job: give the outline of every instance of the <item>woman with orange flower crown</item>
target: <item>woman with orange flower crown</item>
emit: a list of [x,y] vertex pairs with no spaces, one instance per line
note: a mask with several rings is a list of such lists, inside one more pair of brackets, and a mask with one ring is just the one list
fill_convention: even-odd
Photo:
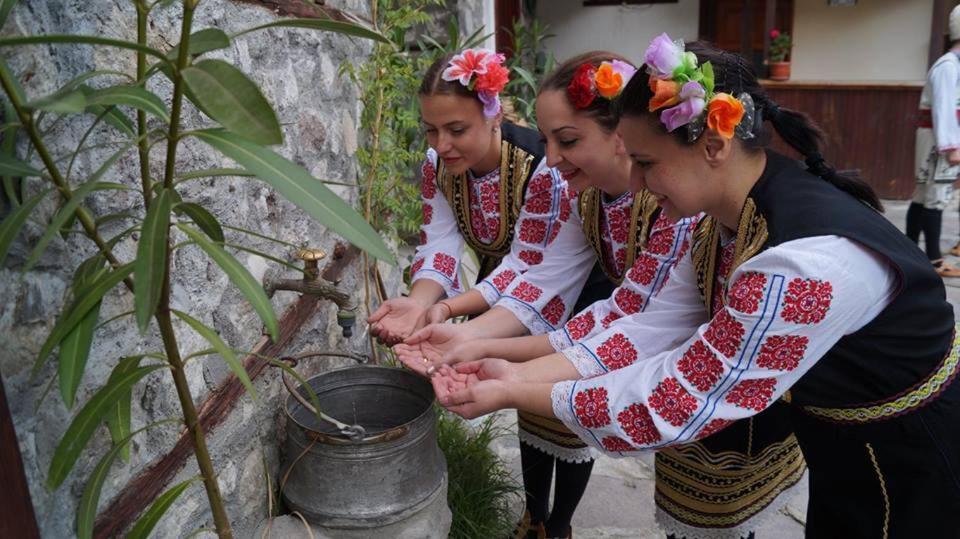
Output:
[[[920,250],[880,214],[878,197],[861,180],[837,173],[820,155],[821,132],[804,114],[779,107],[767,96],[743,58],[703,45],[685,47],[663,34],[655,40],[645,54],[646,71],[633,78],[620,97],[620,132],[632,164],[633,189],[649,189],[671,219],[706,213],[694,232],[692,246],[672,270],[670,279],[644,312],[615,321],[609,328],[564,351],[519,364],[491,358],[442,367],[432,379],[441,404],[468,418],[507,407],[557,418],[589,444],[613,456],[631,456],[642,450],[662,450],[717,436],[783,401],[790,406],[790,421],[811,473],[806,532],[808,537],[956,537],[960,526],[960,387],[955,382],[960,346],[941,280]],[[764,148],[769,136],[765,119],[785,142],[804,155],[806,166]],[[632,354],[619,354],[622,364],[612,368],[601,347],[615,338]]]
[[[518,283],[551,298],[552,287],[565,276],[549,272],[553,264],[569,269],[599,261],[608,278],[620,285],[609,298],[593,303],[562,326],[543,328],[548,312],[537,312],[530,300],[509,289],[499,302],[527,325],[534,337],[470,340],[477,326],[489,325],[488,314],[462,325],[429,326],[410,340],[429,334],[426,344],[436,348],[434,363],[449,364],[488,357],[504,358],[517,362],[531,360],[544,354],[570,349],[604,331],[615,320],[645,312],[651,300],[668,280],[669,271],[689,248],[690,235],[699,215],[672,220],[662,212],[653,194],[645,190],[630,192],[630,163],[617,130],[614,100],[637,70],[620,56],[607,52],[590,52],[566,61],[544,79],[537,97],[538,125],[546,142],[547,165],[556,167],[568,181],[571,208],[565,224],[584,231],[581,240],[591,247],[588,261],[566,256],[561,260],[547,260],[524,275]],[[672,537],[740,539],[754,533],[759,517],[778,509],[785,497],[777,497],[799,480],[805,468],[799,448],[786,420],[787,407],[778,406],[757,418],[743,421],[710,439],[658,453],[655,461],[657,521]],[[557,457],[558,494],[561,490],[561,461],[589,454],[589,447],[559,421],[520,410],[518,420],[525,484],[539,503],[527,502],[531,520],[536,523],[545,511],[553,457]],[[626,366],[637,353],[625,338],[614,336],[596,347],[599,359],[610,369]],[[397,345],[400,359],[416,368],[419,364],[416,346]],[[545,529],[547,537],[565,536],[570,528],[555,525],[556,504]],[[675,328],[688,326],[695,321],[679,317],[669,323]],[[546,481],[537,481],[534,471],[545,469]]]

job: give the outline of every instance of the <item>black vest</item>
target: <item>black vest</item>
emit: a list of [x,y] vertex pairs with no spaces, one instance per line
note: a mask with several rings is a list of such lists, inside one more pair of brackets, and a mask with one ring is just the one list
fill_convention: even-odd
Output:
[[[790,241],[813,236],[835,235],[851,239],[869,248],[886,260],[899,276],[895,298],[878,316],[859,330],[840,339],[834,347],[791,388],[791,397],[794,404],[833,407],[841,407],[884,400],[899,394],[921,381],[938,368],[951,348],[954,324],[953,309],[946,300],[943,282],[919,248],[878,212],[824,180],[806,171],[795,161],[776,153],[767,152],[768,161],[763,175],[750,191],[738,234],[746,227],[759,241],[766,232],[765,244],[757,245],[758,251]],[[748,220],[747,210],[757,214]]]

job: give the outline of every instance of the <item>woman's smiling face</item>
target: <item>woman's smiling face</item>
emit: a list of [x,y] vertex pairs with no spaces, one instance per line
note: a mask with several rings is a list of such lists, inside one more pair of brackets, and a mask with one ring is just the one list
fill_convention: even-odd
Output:
[[489,155],[496,138],[494,129],[499,123],[483,115],[482,105],[478,99],[457,95],[439,94],[437,95],[420,96],[421,116],[428,144],[435,149],[450,173],[455,174],[463,173],[472,168]]

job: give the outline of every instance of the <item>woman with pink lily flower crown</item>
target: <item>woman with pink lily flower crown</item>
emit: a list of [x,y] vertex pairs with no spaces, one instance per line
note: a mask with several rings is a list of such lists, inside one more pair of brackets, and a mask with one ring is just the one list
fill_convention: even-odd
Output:
[[[644,312],[619,320],[574,348],[521,363],[489,358],[448,367],[432,379],[441,405],[468,418],[507,407],[556,418],[593,447],[613,456],[703,446],[740,424],[783,405],[811,474],[805,536],[813,538],[870,538],[957,537],[960,526],[960,388],[960,340],[941,280],[918,247],[881,215],[879,199],[864,181],[833,169],[820,153],[822,133],[805,114],[780,107],[767,96],[745,59],[705,45],[676,43],[664,34],[656,39],[645,55],[646,70],[633,78],[619,97],[619,129],[632,162],[632,188],[651,191],[666,214],[673,219],[704,213],[694,232],[691,248],[674,267],[669,280]],[[804,159],[802,163],[766,149],[771,128]],[[603,343],[618,341],[617,365],[599,351]],[[693,511],[683,517],[694,525],[703,514]],[[718,463],[730,455],[704,455]],[[723,484],[706,481],[704,490]]]

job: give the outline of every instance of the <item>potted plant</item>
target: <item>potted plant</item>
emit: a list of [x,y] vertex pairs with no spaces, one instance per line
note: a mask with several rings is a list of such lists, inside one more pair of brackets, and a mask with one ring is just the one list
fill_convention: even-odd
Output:
[[770,42],[768,63],[769,71],[769,78],[772,80],[783,81],[790,79],[790,63],[788,59],[791,50],[792,42],[790,35],[777,29],[773,29],[770,33],[771,42]]

